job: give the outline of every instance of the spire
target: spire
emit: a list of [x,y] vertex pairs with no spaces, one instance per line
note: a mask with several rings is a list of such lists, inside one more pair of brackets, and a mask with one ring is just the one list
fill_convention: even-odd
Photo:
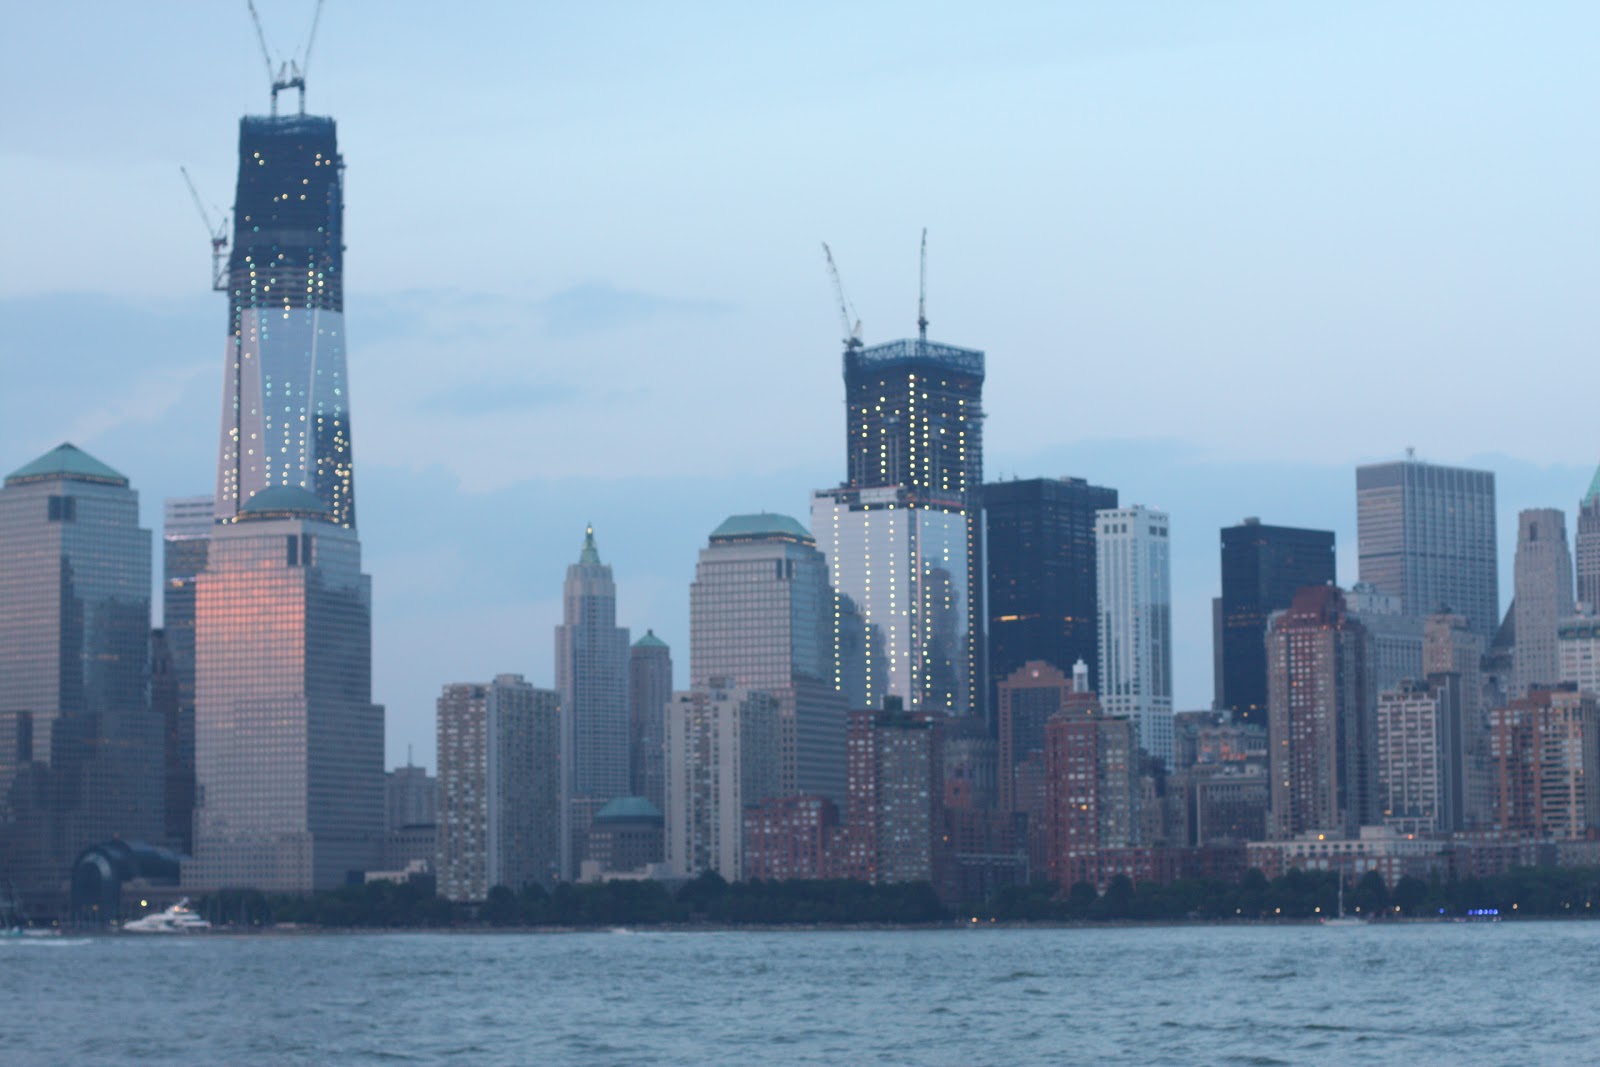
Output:
[[1584,504],[1590,504],[1600,499],[1600,469],[1597,470],[1581,503]]
[[597,564],[601,562],[595,542],[592,524],[588,524],[586,530],[584,545],[580,555],[579,563],[590,563]]

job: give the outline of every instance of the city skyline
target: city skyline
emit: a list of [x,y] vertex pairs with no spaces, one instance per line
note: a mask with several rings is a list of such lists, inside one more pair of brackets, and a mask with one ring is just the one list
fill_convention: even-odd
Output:
[[[541,641],[483,637],[503,631],[537,633],[554,623],[561,568],[578,528],[594,518],[618,567],[619,621],[638,631],[652,627],[674,647],[687,648],[687,586],[703,532],[728,514],[759,509],[802,515],[808,489],[834,483],[837,432],[811,413],[837,409],[837,339],[816,237],[828,237],[839,252],[846,288],[864,314],[869,340],[906,335],[913,324],[915,229],[931,226],[930,312],[936,336],[987,350],[989,481],[1013,475],[1084,477],[1172,515],[1176,706],[1200,708],[1210,701],[1209,602],[1216,589],[1215,530],[1259,513],[1264,522],[1335,530],[1340,581],[1353,582],[1354,518],[1348,501],[1355,462],[1395,458],[1409,443],[1426,458],[1496,470],[1502,602],[1506,604],[1516,511],[1528,506],[1561,507],[1572,519],[1600,448],[1559,428],[1536,445],[1511,432],[1495,432],[1484,407],[1438,404],[1451,418],[1391,417],[1383,431],[1283,451],[1284,434],[1275,434],[1273,463],[1240,461],[1240,447],[1170,415],[1192,379],[1165,356],[1151,365],[1172,387],[1136,392],[1109,375],[1129,356],[1160,352],[1159,337],[1125,327],[1116,314],[1085,315],[1111,281],[1140,291],[1141,300],[1182,316],[1202,294],[1181,281],[1206,231],[1146,182],[1098,211],[1107,221],[1091,222],[1083,212],[1052,208],[1050,226],[1093,239],[1062,242],[1081,251],[1073,267],[1039,273],[1033,256],[1010,256],[1015,244],[983,244],[985,232],[1018,233],[1017,218],[960,210],[953,186],[929,176],[884,218],[872,222],[835,210],[846,202],[835,184],[815,188],[815,198],[776,225],[725,247],[731,261],[773,263],[741,285],[686,251],[680,259],[663,248],[692,249],[692,228],[716,219],[699,200],[687,218],[632,239],[648,254],[636,274],[615,274],[635,247],[615,227],[591,247],[556,241],[550,258],[560,264],[514,278],[513,292],[485,287],[471,248],[494,250],[494,244],[463,245],[476,220],[458,210],[446,216],[460,230],[442,236],[434,220],[427,235],[462,286],[453,294],[438,287],[451,279],[425,257],[395,254],[407,182],[379,182],[396,156],[438,136],[412,124],[403,134],[352,93],[370,62],[357,44],[362,20],[337,6],[330,8],[311,79],[310,108],[340,118],[351,179],[361,191],[360,237],[351,240],[370,288],[350,295],[362,302],[349,352],[354,386],[363,400],[363,526],[373,530],[369,568],[379,589],[374,699],[393,708],[389,764],[413,742],[428,765],[432,698],[441,682],[519,669],[538,685],[554,676]],[[23,243],[38,243],[41,252],[0,275],[0,320],[14,366],[47,343],[63,369],[53,372],[30,367],[8,402],[1,445],[16,464],[70,438],[127,473],[142,492],[142,525],[155,529],[162,499],[207,490],[215,433],[215,329],[220,299],[208,292],[199,223],[173,170],[188,160],[207,197],[221,199],[226,189],[227,145],[240,113],[266,110],[266,90],[251,52],[248,22],[238,11],[198,15],[197,33],[213,46],[183,57],[150,85],[151,97],[111,100],[48,89],[64,76],[19,63],[10,75],[44,89],[61,128],[110,150],[93,160],[109,188],[119,183],[135,191],[142,213],[131,236],[150,265],[113,285],[85,277],[76,234],[31,239],[33,220],[7,213]],[[1035,13],[996,22],[979,36],[981,55],[966,85],[989,86],[980,102],[1009,102],[1020,81],[1102,93],[1124,90],[1153,60],[1172,60],[1189,73],[1206,73],[1219,54],[1242,54],[1251,73],[1306,48],[1307,27],[1335,30],[1322,43],[1334,57],[1367,59],[1362,116],[1396,85],[1396,60],[1356,43],[1351,23],[1277,14],[1267,27],[1245,26],[1238,15],[1174,15],[1159,29],[1112,17]],[[1529,378],[1581,367],[1574,341],[1594,333],[1578,302],[1563,304],[1565,294],[1593,288],[1586,261],[1561,276],[1501,277],[1467,255],[1478,271],[1403,290],[1430,299],[1393,315],[1373,291],[1342,311],[1354,321],[1364,310],[1402,328],[1381,338],[1374,323],[1337,333],[1338,344],[1305,352],[1308,371],[1319,355],[1382,344],[1329,385],[1326,402],[1343,412],[1341,436],[1363,412],[1361,393],[1350,393],[1368,359],[1399,376],[1394,389],[1410,389],[1436,360],[1449,359],[1483,383],[1494,379],[1488,354],[1515,357]],[[591,448],[546,447],[587,422],[636,419],[643,403],[671,405],[676,386],[620,352],[656,335],[672,351],[692,342],[722,406],[754,405],[770,363],[755,370],[743,365],[781,312],[783,360],[793,401],[766,415],[786,447],[735,454],[701,426],[658,449],[637,434],[584,435]],[[1403,173],[1414,192],[1442,169],[1452,150],[1476,162],[1505,143],[1523,150],[1477,172],[1471,190],[1491,189],[1535,174],[1583,173],[1592,162],[1573,135],[1593,119],[1555,107],[1541,122],[1566,120],[1562,148],[1520,131],[1531,100],[1580,99],[1583,91],[1529,88],[1529,79],[1505,78],[1494,92],[1509,94],[1500,108],[1474,112],[1478,135],[1451,127],[1421,138],[1422,165]],[[96,206],[100,177],[32,115],[22,117],[15,151],[45,162],[7,168],[12,204],[50,204],[28,182],[62,185]],[[573,19],[574,58],[554,65],[548,91],[512,118],[574,138],[577,67],[601,40],[600,27],[582,16]],[[1033,54],[1020,72],[1008,72],[997,54],[1003,29],[1036,20],[1045,29],[1089,29],[1056,67]],[[1573,207],[1541,183],[1540,215],[1488,220],[1513,248],[1535,236],[1564,241],[1569,217],[1590,218],[1588,207]],[[134,59],[141,30],[111,17],[74,37],[82,53],[73,61],[117,67]],[[1431,62],[1459,72],[1481,69],[1466,61],[1487,51],[1492,19],[1464,16],[1447,33]],[[1343,175],[1376,182],[1386,167],[1342,124],[1313,123]],[[1146,165],[1169,157],[1156,145],[1186,113],[1160,81],[1142,101],[1122,105],[1152,120],[1150,140],[1132,154]],[[1133,208],[1161,206],[1168,235],[1138,229],[1134,244],[1148,257],[1106,262],[1109,233]],[[466,341],[468,373],[454,392],[416,393],[424,356]],[[1543,73],[1577,77],[1555,42],[1581,16],[1546,12],[1506,28],[1546,41]],[[1374,131],[1381,140],[1415,132],[1406,122],[1458,111],[1412,86],[1415,70],[1405,64],[1401,115]],[[642,43],[643,25],[625,33],[626,47],[646,52],[674,90],[696,99],[709,87]],[[1077,403],[1078,418],[1066,429],[1042,406],[1051,390],[1031,388],[1035,380],[1058,381],[1071,393],[1105,398],[1105,404]],[[1328,326],[1295,300],[1302,317],[1273,318],[1258,355]],[[899,65],[861,87],[870,121],[885,122],[905,93],[893,83]],[[1286,272],[1304,293],[1317,278],[1349,281],[1347,269],[1361,248],[1334,243],[1330,264]],[[1472,329],[1473,304],[1492,281],[1505,318],[1535,317],[1552,333],[1521,337],[1522,323],[1495,318]],[[203,77],[232,88],[178,107],[150,108],[179,90],[208,51]],[[1393,234],[1400,264],[1436,237],[1440,210]],[[1255,321],[1225,301],[1219,319],[1180,352],[1188,360],[1219,347],[1227,321]],[[264,3],[269,34],[277,44],[292,41],[307,9]],[[480,528],[520,530],[532,501],[554,500],[556,509],[537,512],[539,528],[525,550]],[[1061,293],[1082,293],[1067,337],[1039,329]],[[1260,109],[1245,108],[1229,130],[1253,145],[1253,137],[1277,128]],[[1425,14],[1386,15],[1401,47],[1424,28],[1437,29]],[[1067,116],[1079,144],[1129,144],[1079,116]],[[550,195],[521,202],[512,222],[540,233],[539,219],[551,212]],[[1134,432],[1115,443],[1126,430],[1114,418],[1137,396],[1156,407]],[[607,130],[648,111],[643,103],[613,96],[592,106],[615,109]],[[1274,211],[1246,212],[1242,247],[1260,247]],[[1021,156],[1047,175],[1075,173],[1063,158],[1029,147]],[[1288,397],[1255,380],[1251,408],[1294,411]],[[1314,105],[1336,84],[1320,66],[1295,90]],[[934,54],[953,49],[956,29],[938,18],[924,33]],[[1245,389],[1248,360],[1220,370],[1220,387]],[[113,323],[122,342],[112,368],[96,350]],[[506,332],[533,322],[536,349],[505,344]],[[704,166],[672,157],[663,189]],[[1110,164],[1084,170],[1088,184],[1128,180]],[[477,561],[526,556],[489,581]],[[1472,404],[1506,404],[1505,390],[1479,385]],[[24,27],[48,33],[57,13],[27,12]],[[414,516],[419,496],[442,502],[435,510],[455,519]],[[1213,105],[1228,87],[1221,76],[1200,79]],[[689,495],[697,498],[661,530],[654,521]],[[665,203],[653,188],[628,212],[658,210]],[[958,122],[953,148],[986,143]],[[462,405],[472,387],[488,396],[467,420]],[[882,202],[881,177],[850,197]],[[1217,191],[1213,170],[1178,182]],[[993,259],[1005,264],[997,272],[1009,290],[983,282]],[[869,20],[865,40],[882,43],[885,24]],[[557,368],[584,366],[581,381],[555,378]],[[615,154],[597,148],[587,167],[617,162]],[[729,221],[758,215],[749,205],[732,204]],[[524,438],[508,423],[549,422]],[[667,267],[688,280],[659,291]],[[613,176],[600,184],[613,193],[634,188]],[[1197,486],[1228,489],[1201,505]],[[520,457],[509,467],[484,458],[502,452]],[[503,377],[517,367],[537,372],[521,382]],[[1088,284],[1080,272],[1102,271],[1108,282]],[[1455,329],[1427,331],[1430,320],[1458,323]],[[1490,337],[1462,353],[1469,332]],[[445,612],[440,595],[467,594]],[[1175,139],[1171,163],[1188,159]],[[1493,448],[1519,449],[1502,463]],[[435,449],[426,457],[405,438]],[[83,391],[68,404],[68,382]]]

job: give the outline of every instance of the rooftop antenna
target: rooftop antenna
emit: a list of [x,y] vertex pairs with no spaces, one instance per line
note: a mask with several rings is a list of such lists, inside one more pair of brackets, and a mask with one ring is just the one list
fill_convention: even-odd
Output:
[[276,118],[279,91],[290,88],[298,89],[298,114],[305,114],[305,80],[320,18],[323,0],[317,0],[311,29],[302,57],[303,64],[292,58],[280,62],[275,73],[271,51],[267,42],[258,12],[252,0],[247,0],[247,6],[251,15],[263,56],[271,89],[271,114]]
[[845,295],[839,273],[827,243],[823,241],[822,246],[841,315],[841,322],[845,336],[843,343],[847,353],[862,346],[861,334],[862,330],[861,322]]
[[919,283],[918,327],[920,340],[925,342],[927,338],[927,331],[928,321],[925,310],[927,243],[927,229],[923,227],[921,241]]
[[186,183],[194,203],[210,235],[212,250],[212,287],[214,291],[227,291],[227,280],[226,255],[229,242],[228,233],[228,219],[226,213],[222,213],[222,220],[220,224],[213,225],[211,214],[207,210],[186,168],[180,165],[180,171]]

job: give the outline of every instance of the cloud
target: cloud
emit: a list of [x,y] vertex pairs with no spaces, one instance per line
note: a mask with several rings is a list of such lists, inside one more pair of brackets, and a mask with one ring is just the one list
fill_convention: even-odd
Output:
[[447,415],[477,415],[534,410],[577,401],[583,396],[579,389],[567,383],[555,382],[542,383],[490,382],[481,381],[464,383],[433,394],[425,399],[421,405],[424,410]]
[[634,326],[666,318],[717,316],[733,310],[733,304],[716,300],[672,298],[631,290],[620,289],[608,283],[598,282],[578,285],[554,294],[535,305],[542,315],[547,333],[556,338],[567,338],[600,331]]

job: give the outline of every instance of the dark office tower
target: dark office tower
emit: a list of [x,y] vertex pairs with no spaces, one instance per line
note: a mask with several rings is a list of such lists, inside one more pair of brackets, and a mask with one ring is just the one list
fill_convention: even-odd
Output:
[[71,445],[66,443],[8,475],[0,494],[0,650],[0,877],[15,880],[18,891],[51,908],[50,892],[61,887],[77,852],[115,837],[154,843],[162,840],[161,725],[148,710],[148,662],[150,643],[151,535],[138,525],[138,498],[124,476]]
[[1600,612],[1600,471],[1595,477],[1580,504],[1575,541],[1575,549],[1577,576],[1577,599],[1593,611]]
[[[855,605],[865,625],[864,672],[866,704],[877,707],[887,694],[902,698],[913,709],[960,715],[981,710],[984,696],[982,530],[981,513],[983,352],[913,339],[845,351],[844,374],[847,404],[847,479],[840,487],[813,494],[812,529],[829,566],[832,589]],[[855,668],[841,663],[841,677]]]
[[188,852],[192,847],[192,814],[194,787],[195,623],[197,577],[205,570],[214,518],[214,500],[210,497],[167,498],[164,505],[163,556],[163,633],[160,650],[167,660],[152,659],[152,707],[156,704],[158,678],[154,676],[157,663],[170,670],[172,706],[167,712],[166,776],[168,838]]
[[1300,588],[1335,582],[1335,540],[1333,532],[1267,525],[1248,517],[1241,524],[1221,530],[1221,595],[1218,627],[1221,707],[1233,712],[1236,720],[1265,723],[1268,693],[1265,637],[1268,618],[1275,611],[1287,608]]
[[989,672],[992,711],[997,684],[1030,661],[1045,662],[1066,673],[1080,659],[1090,666],[1089,689],[1097,688],[1098,654],[1095,511],[1118,507],[1118,490],[1090,485],[1081,478],[1031,479],[987,484],[982,488],[986,529]]
[[231,523],[249,497],[270,486],[299,486],[319,496],[336,525],[355,527],[353,460],[343,309],[342,162],[332,118],[300,115],[249,116],[241,119],[234,233],[227,282],[230,310],[216,503],[217,518]]
[[631,732],[630,747],[630,789],[632,795],[648,799],[658,812],[664,810],[664,715],[673,693],[672,660],[669,646],[650,630],[630,648],[628,675]]
[[1519,532],[1514,565],[1514,595],[1512,607],[1515,633],[1511,695],[1521,697],[1535,688],[1554,686],[1561,678],[1558,638],[1559,625],[1574,614],[1573,560],[1567,542],[1564,513],[1557,509],[1529,509],[1519,512]]
[[1295,597],[1290,607],[1271,621],[1267,638],[1269,682],[1270,835],[1288,839],[1313,830],[1355,837],[1359,826],[1376,820],[1373,772],[1376,739],[1374,690],[1370,666],[1374,654],[1371,634],[1347,611],[1343,594],[1335,586],[1305,587]]
[[1357,468],[1359,581],[1372,584],[1381,593],[1401,597],[1400,614],[1422,618],[1445,610],[1466,617],[1472,629],[1488,640],[1493,638],[1501,619],[1498,604],[1494,473],[1440,466],[1409,459]]
[[164,842],[184,855],[192,854],[192,824],[195,787],[194,772],[194,738],[192,705],[185,717],[179,698],[179,683],[167,634],[162,628],[151,631],[149,709],[162,730],[163,800]]

